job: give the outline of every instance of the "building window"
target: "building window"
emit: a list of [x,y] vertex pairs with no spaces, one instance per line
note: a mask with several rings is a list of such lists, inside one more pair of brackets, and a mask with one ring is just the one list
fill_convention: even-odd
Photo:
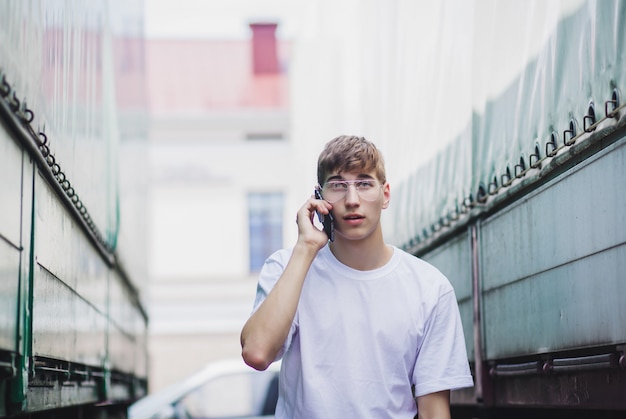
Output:
[[283,230],[282,232],[283,204],[284,199],[282,193],[249,193],[248,198],[249,219],[250,267],[250,272],[259,272],[268,256],[278,249],[282,248],[282,242]]

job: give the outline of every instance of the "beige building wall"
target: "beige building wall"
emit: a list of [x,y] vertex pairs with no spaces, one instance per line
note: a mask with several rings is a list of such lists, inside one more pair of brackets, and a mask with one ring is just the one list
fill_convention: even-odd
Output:
[[248,193],[253,192],[279,192],[283,194],[283,244],[287,247],[295,236],[294,209],[291,202],[302,202],[310,193],[294,186],[293,175],[297,168],[290,131],[291,123],[287,92],[288,82],[285,72],[254,76],[250,60],[251,46],[241,42],[211,41],[149,41],[147,62],[149,102],[151,108],[149,128],[150,155],[149,242],[150,289],[148,301],[149,325],[149,386],[152,393],[197,371],[212,361],[240,357],[239,333],[251,311],[256,289],[257,272],[250,272]]
[[[153,142],[151,160],[153,179],[151,194],[152,222],[150,246],[152,277],[149,300],[150,332],[149,344],[150,362],[150,390],[155,391],[198,370],[208,362],[240,356],[239,333],[252,308],[256,287],[257,274],[249,270],[249,234],[247,196],[249,192],[283,192],[286,201],[292,191],[287,174],[292,169],[291,146],[288,139],[251,144],[245,141],[212,144],[159,141]],[[284,236],[293,230],[284,227]],[[289,211],[283,210],[285,218]]]

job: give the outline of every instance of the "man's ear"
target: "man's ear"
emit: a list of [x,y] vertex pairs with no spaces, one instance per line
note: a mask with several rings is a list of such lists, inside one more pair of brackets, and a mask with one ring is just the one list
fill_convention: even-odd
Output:
[[390,199],[390,187],[389,183],[385,183],[385,185],[383,187],[383,202],[382,209],[386,209],[389,207]]

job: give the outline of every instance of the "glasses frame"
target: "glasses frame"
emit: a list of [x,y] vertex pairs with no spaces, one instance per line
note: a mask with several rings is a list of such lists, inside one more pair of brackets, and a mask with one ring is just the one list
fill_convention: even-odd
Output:
[[[349,190],[349,186],[353,185],[358,196],[365,201],[370,202],[375,202],[380,196],[380,191],[383,188],[384,184],[375,179],[366,178],[368,179],[339,180],[333,180],[325,182],[323,187],[318,185],[319,193],[323,193],[326,186],[330,184],[348,184],[348,188],[345,190],[345,194],[341,198],[331,201],[325,197],[323,199],[332,204],[340,201],[346,198]],[[363,197],[360,193],[359,189],[356,184],[362,182],[373,182],[379,185],[378,196],[374,199],[368,199]]]

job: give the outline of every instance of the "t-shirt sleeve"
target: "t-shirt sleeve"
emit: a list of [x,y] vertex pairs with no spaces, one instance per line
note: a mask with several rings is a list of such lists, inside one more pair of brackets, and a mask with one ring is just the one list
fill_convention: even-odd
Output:
[[[265,262],[260,272],[259,277],[254,304],[252,314],[258,309],[272,289],[282,274],[288,260],[290,253],[282,249],[270,256]],[[293,320],[288,336],[281,349],[278,353],[275,361],[280,360],[290,345],[294,334],[296,330],[296,319]]]
[[473,380],[470,371],[461,320],[455,294],[452,288],[441,295],[426,324],[423,339],[419,349],[413,375],[415,387],[415,395],[419,396],[439,391],[456,389],[473,386]]

